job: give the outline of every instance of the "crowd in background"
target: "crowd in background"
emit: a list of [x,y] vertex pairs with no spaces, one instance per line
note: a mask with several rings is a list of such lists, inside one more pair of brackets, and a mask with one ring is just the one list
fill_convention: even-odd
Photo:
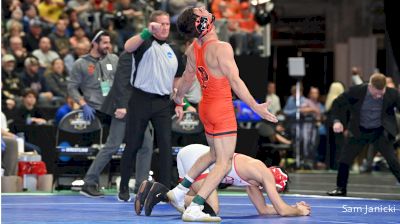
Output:
[[[188,6],[199,6],[204,5],[204,1],[189,0],[183,1],[173,0],[165,1],[117,0],[4,0],[2,4],[2,102],[2,111],[6,116],[9,122],[31,125],[56,124],[61,120],[62,115],[71,110],[79,108],[68,95],[67,86],[68,77],[71,72],[74,62],[80,57],[88,53],[91,47],[91,40],[95,31],[101,28],[107,31],[111,35],[112,52],[118,55],[123,51],[125,42],[144,28],[150,12],[156,9],[161,9],[170,13],[171,21],[171,33],[170,37],[184,48],[186,43],[178,36],[174,24],[179,13]],[[320,97],[318,88],[310,87],[306,96],[301,95],[300,102],[301,107],[300,112],[304,121],[301,125],[303,136],[301,136],[303,165],[309,168],[335,168],[335,160],[338,149],[332,148],[341,146],[340,137],[332,138],[335,134],[330,131],[329,111],[333,100],[346,89],[342,84],[335,82],[331,84],[327,97]],[[228,0],[213,0],[208,6],[216,17],[216,27],[223,40],[231,42],[236,55],[245,55],[259,54],[262,40],[261,27],[255,22],[253,9],[248,1]],[[268,86],[267,98],[272,100],[271,110],[275,113],[284,115],[288,124],[286,128],[287,136],[284,128],[275,131],[290,139],[283,144],[292,144],[294,139],[294,125],[290,125],[290,121],[294,119],[296,111],[295,96],[294,88],[287,99],[275,95],[276,86],[271,82]],[[44,108],[52,108],[50,115],[41,113]],[[326,152],[330,153],[328,161]]]

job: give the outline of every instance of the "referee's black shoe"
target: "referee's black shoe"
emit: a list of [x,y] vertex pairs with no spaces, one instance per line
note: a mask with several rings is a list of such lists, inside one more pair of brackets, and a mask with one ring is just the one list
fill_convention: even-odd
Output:
[[164,202],[168,202],[169,201],[166,195],[166,194],[169,190],[166,186],[160,183],[156,182],[155,181],[149,192],[146,198],[144,205],[145,210],[145,214],[146,216],[150,216],[153,208],[155,205],[162,201]]
[[129,188],[120,188],[120,190],[118,196],[118,200],[120,201],[129,202],[131,199],[129,191]]
[[135,207],[135,211],[137,215],[140,215],[144,205],[147,197],[152,186],[153,186],[153,182],[146,180],[144,180],[141,184],[139,188],[135,198],[135,204],[134,202]]
[[330,196],[345,196],[347,195],[347,191],[346,188],[340,187],[336,187],[334,190],[330,191],[329,191],[326,193]]

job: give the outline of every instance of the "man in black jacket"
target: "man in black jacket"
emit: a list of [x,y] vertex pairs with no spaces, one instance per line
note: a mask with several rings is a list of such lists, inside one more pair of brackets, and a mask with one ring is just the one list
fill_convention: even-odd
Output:
[[393,145],[393,141],[398,132],[397,122],[395,116],[395,107],[400,110],[400,97],[397,91],[391,88],[386,88],[386,77],[382,74],[376,73],[372,75],[368,84],[363,84],[352,87],[347,91],[342,94],[334,101],[332,109],[332,114],[334,122],[333,129],[337,133],[343,132],[343,126],[342,121],[345,120],[347,111],[350,111],[350,118],[348,123],[349,137],[339,160],[339,164],[336,189],[326,193],[331,196],[346,196],[347,192],[346,190],[349,173],[349,168],[355,158],[362,150],[366,144],[373,144],[376,150],[379,150],[387,161],[390,169],[400,183],[400,165],[395,155]]
[[[102,104],[100,111],[112,117],[109,134],[105,146],[100,150],[85,176],[84,181],[85,183],[80,193],[89,197],[102,197],[104,194],[98,190],[97,186],[101,172],[111,159],[113,155],[117,152],[124,139],[125,133],[126,121],[125,116],[127,112],[127,108],[132,89],[129,84],[132,72],[132,63],[134,63],[134,59],[131,53],[124,52],[120,55],[112,87],[110,91]],[[138,151],[136,158],[136,191],[138,188],[140,183],[146,179],[147,179],[150,168],[153,145],[153,140],[148,126],[145,132],[144,139],[142,146]]]

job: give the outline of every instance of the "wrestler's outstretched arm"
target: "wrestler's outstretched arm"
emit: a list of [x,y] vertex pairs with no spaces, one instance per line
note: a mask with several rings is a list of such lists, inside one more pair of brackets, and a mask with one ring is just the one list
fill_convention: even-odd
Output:
[[[260,172],[262,175],[262,183],[265,190],[273,206],[278,214],[282,216],[305,216],[310,215],[311,209],[309,205],[304,202],[300,202],[295,205],[296,206],[291,206],[285,203],[280,196],[276,189],[276,186],[274,177],[272,173],[268,168],[264,166]],[[264,200],[264,197],[261,198]]]
[[263,118],[272,122],[277,122],[277,118],[273,114],[268,111],[269,102],[261,104],[258,104],[250,93],[248,89],[244,83],[239,76],[239,71],[235,61],[232,46],[228,43],[224,42],[220,42],[217,46],[217,52],[218,50],[217,58],[219,67],[221,71],[228,79],[232,88],[236,95],[248,105],[259,115]]

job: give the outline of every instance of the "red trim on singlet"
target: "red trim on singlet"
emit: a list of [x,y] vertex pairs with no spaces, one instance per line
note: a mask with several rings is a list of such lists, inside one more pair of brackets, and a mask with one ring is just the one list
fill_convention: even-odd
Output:
[[243,179],[239,173],[236,168],[236,161],[235,159],[237,155],[241,155],[239,153],[235,153],[232,159],[233,159],[234,167],[233,167],[235,171],[239,178],[250,186],[255,186],[251,184]]

